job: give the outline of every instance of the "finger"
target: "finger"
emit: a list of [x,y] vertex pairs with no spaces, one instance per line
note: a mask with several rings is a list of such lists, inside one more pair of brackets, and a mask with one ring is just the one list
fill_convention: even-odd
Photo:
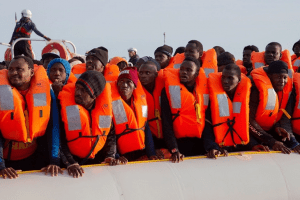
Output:
[[72,174],[73,172],[73,178],[76,178],[76,170],[73,170]]
[[46,170],[46,167],[43,167],[41,170],[42,172]]
[[46,176],[49,170],[50,166],[46,167],[45,172],[45,174]]
[[180,155],[182,156],[180,158],[182,162],[184,159],[184,155]]
[[11,167],[11,172],[16,176],[14,177],[18,177],[19,176],[17,172],[17,171],[12,168]]
[[83,174],[82,173],[81,169],[79,167],[78,171],[80,176],[82,177]]
[[224,150],[224,156],[228,157],[228,155],[229,155],[227,150]]
[[59,167],[59,171],[62,175],[63,174],[63,170]]
[[275,130],[276,133],[280,136],[281,136],[281,133],[280,128],[277,127]]
[[13,174],[13,172],[12,174],[9,168],[7,170],[6,168],[6,173],[7,177],[11,179],[14,178],[15,178]]
[[70,169],[68,169],[68,173],[71,177],[72,175],[72,173]]
[[58,168],[60,167],[56,166],[55,167],[55,176],[58,176]]
[[270,150],[268,146],[265,146],[266,151],[269,152],[270,152]]
[[5,179],[6,179],[5,173],[2,172],[1,174],[4,180]]
[[81,166],[80,169],[82,172],[83,173],[85,173],[83,168]]

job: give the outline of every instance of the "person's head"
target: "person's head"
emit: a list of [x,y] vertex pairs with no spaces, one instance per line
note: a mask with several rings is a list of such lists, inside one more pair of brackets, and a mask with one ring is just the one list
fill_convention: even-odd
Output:
[[4,61],[0,63],[0,70],[5,69],[7,69],[9,65],[10,61]]
[[213,48],[215,49],[217,56],[218,56],[226,51],[220,46],[214,46]]
[[267,73],[270,80],[275,91],[282,91],[288,80],[288,67],[286,63],[280,60],[276,61],[275,61],[270,64],[267,69]]
[[68,60],[69,64],[70,63],[71,68],[75,65],[83,63],[85,63],[85,61],[82,57],[78,56],[76,56]]
[[155,83],[155,80],[158,74],[157,69],[157,67],[155,63],[151,61],[148,61],[141,65],[141,67],[139,69],[139,75],[138,73],[139,79],[140,81],[143,86],[146,86],[151,85]]
[[98,47],[91,50],[86,54],[86,70],[89,71],[97,71],[103,73],[108,60],[108,51],[106,48],[102,47]]
[[185,51],[185,47],[181,46],[182,47],[178,47],[175,51],[173,55],[174,56],[179,53],[184,53]]
[[294,44],[292,49],[296,56],[299,57],[300,55],[300,40],[299,40]]
[[222,76],[221,80],[222,86],[225,92],[228,92],[235,91],[236,88],[241,79],[241,71],[239,67],[235,64],[229,64],[225,66],[222,72]]
[[102,93],[104,89],[106,84],[106,80],[101,72],[93,71],[86,71],[80,76],[76,82],[75,93],[75,100],[76,104],[82,105],[85,109],[91,109],[92,106],[96,98]]
[[233,54],[232,56],[232,54],[228,52],[225,52],[221,54],[217,57],[218,72],[222,72],[226,65],[230,64],[234,64],[235,62],[235,58]]
[[203,47],[202,43],[198,42],[200,41],[195,40],[191,40],[191,42],[190,40],[186,46],[185,51],[185,57],[193,57],[199,60],[200,60],[200,59],[203,55]]
[[173,48],[167,45],[163,45],[165,46],[161,46],[156,49],[154,53],[155,59],[160,65],[162,69],[166,68],[169,64],[170,60],[172,56],[173,50]]
[[264,57],[266,65],[270,65],[272,62],[280,60],[282,56],[281,51],[282,53],[282,48],[281,44],[280,44],[277,42],[272,42],[268,44],[265,49],[265,55]]
[[25,90],[29,88],[31,79],[33,77],[34,73],[34,66],[33,61],[29,58],[25,56],[16,56],[10,63],[8,67],[8,78],[11,85],[19,90]]
[[180,67],[179,73],[180,79],[180,83],[181,83],[187,86],[193,86],[197,77],[199,73],[200,67],[200,63],[196,58],[192,57],[186,57],[182,63]]
[[57,82],[59,82],[65,85],[67,82],[71,72],[71,67],[68,61],[65,60],[60,58],[55,58],[49,63],[48,67],[47,72],[49,79],[52,83]]
[[129,67],[122,71],[121,71],[117,80],[117,83],[118,91],[121,97],[124,101],[128,101],[132,96],[134,89],[136,89],[136,87],[138,83],[138,76],[137,69],[133,67]]
[[42,60],[41,60],[43,64],[43,66],[46,70],[48,66],[48,65],[50,62],[51,61],[56,58],[60,58],[60,56],[54,53],[46,53],[42,55]]
[[26,9],[22,10],[21,14],[23,18],[30,19],[31,19],[32,15],[32,12],[30,10]]
[[129,56],[130,58],[136,55],[137,53],[137,49],[135,48],[132,48],[128,49]]
[[259,52],[258,48],[256,46],[252,45],[247,45],[249,46],[244,47],[243,52],[243,64],[246,65],[246,66],[251,64],[252,63],[251,60],[251,53],[254,52],[252,51]]
[[111,59],[109,63],[115,65],[117,65],[118,66],[120,71],[127,67],[128,67],[128,63],[126,59],[121,57],[115,57]]
[[140,67],[140,66],[146,62],[149,61],[153,62],[156,66],[157,68],[157,70],[158,72],[161,68],[160,64],[153,58],[149,56],[145,56],[141,58],[137,61],[137,62],[135,66],[137,69],[138,71]]

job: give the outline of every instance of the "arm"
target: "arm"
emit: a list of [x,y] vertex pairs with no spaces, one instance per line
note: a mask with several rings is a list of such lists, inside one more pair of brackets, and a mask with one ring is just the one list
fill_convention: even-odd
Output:
[[152,156],[156,156],[155,145],[154,147],[153,137],[149,127],[148,123],[147,121],[145,128],[145,145],[146,153],[149,159]]
[[50,40],[52,40],[46,36],[39,31],[36,27],[36,25],[32,22],[31,21],[32,25],[32,30],[39,36],[44,38],[49,41]]
[[13,41],[16,33],[17,25],[15,27],[10,41],[9,44],[12,44]]
[[5,165],[5,161],[3,155],[3,147],[5,139],[3,138],[1,132],[0,134],[0,171],[6,168]]
[[164,139],[168,148],[171,153],[172,149],[178,149],[178,147],[175,135],[173,129],[172,115],[168,99],[167,97],[165,88],[164,88],[161,93],[161,112],[162,126],[162,130],[164,135]]

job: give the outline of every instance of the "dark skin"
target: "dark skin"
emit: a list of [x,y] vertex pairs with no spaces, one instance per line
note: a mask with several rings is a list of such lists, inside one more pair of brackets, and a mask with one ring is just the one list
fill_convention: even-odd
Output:
[[222,66],[218,66],[218,72],[222,72],[226,65],[220,65]]
[[140,67],[139,72],[139,79],[144,88],[150,93],[152,93],[154,89],[155,85],[155,80],[157,76],[158,75],[157,70],[155,65],[148,64],[144,64]]
[[98,58],[92,55],[90,55],[86,57],[86,70],[89,71],[97,71],[103,73],[104,71],[105,66],[100,62]]
[[252,51],[250,50],[244,50],[243,53],[243,65],[247,68],[252,68],[251,55]]
[[281,53],[281,49],[280,46],[276,45],[267,45],[265,49],[265,54],[264,58],[266,63],[266,65],[270,65],[273,61],[277,61],[281,59],[282,55]]
[[179,72],[180,79],[180,83],[184,84],[186,86],[190,87],[195,85],[195,82],[199,72],[199,70],[194,62],[190,61],[185,61],[181,64]]
[[136,67],[138,71],[140,67],[145,61],[143,59],[139,59],[136,63],[135,67]]
[[199,51],[197,48],[195,43],[191,43],[187,44],[184,54],[185,54],[185,57],[193,57],[197,59],[201,62],[201,58],[203,55],[203,51]]
[[127,67],[128,66],[126,62],[124,61],[122,61],[118,63],[117,66],[118,66],[120,71]]
[[29,89],[30,85],[31,78],[33,77],[34,73],[34,72],[33,68],[29,68],[28,64],[27,64],[23,58],[20,58],[16,60],[13,59],[10,64],[8,68],[8,77],[10,84],[18,90],[23,91]]
[[169,64],[170,60],[170,57],[165,54],[161,52],[156,52],[155,55],[155,60],[160,64],[161,68],[162,69],[166,68]]
[[118,90],[118,91],[122,99],[128,104],[130,104],[130,102],[134,89],[136,89],[136,87],[132,80],[131,80],[127,78],[122,78],[117,82]]
[[297,57],[297,59],[300,55],[300,45],[298,44],[296,45],[295,45],[293,50],[295,54]]
[[46,70],[48,68],[48,64],[54,59],[56,58],[52,56],[48,56],[47,59],[46,57],[44,61],[43,59],[43,66]]
[[[17,90],[23,91],[29,89],[31,79],[34,74],[34,72],[32,68],[30,68],[23,58],[20,58],[16,60],[12,60],[12,61],[9,66],[8,71],[8,79],[12,86],[16,87]],[[52,176],[57,176],[59,171],[61,174],[62,172],[61,168],[56,165],[49,165],[41,170],[46,172],[46,175],[49,171]],[[10,178],[15,178],[19,177],[17,175],[16,177],[17,171],[12,168],[6,168],[0,171],[0,173],[5,179],[5,175]]]
[[50,76],[49,78],[52,83],[52,89],[53,89],[56,96],[58,96],[59,93],[62,89],[64,85],[66,78],[66,72],[64,66],[60,63],[56,63],[51,67],[50,72]]
[[[224,90],[231,101],[233,101],[234,95],[238,85],[239,84],[241,79],[240,75],[235,71],[237,70],[230,69],[232,70],[224,69],[222,72],[221,82]],[[221,155],[228,156],[228,152],[224,149],[221,148],[220,150],[214,149],[210,150],[206,155],[208,158],[212,158],[217,159],[217,157]],[[253,150],[260,151],[270,151],[268,147],[261,145],[257,145],[253,147]]]

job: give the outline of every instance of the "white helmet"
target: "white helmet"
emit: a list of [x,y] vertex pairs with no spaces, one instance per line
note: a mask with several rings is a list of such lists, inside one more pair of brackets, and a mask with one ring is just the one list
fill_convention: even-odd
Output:
[[29,10],[25,9],[21,12],[22,16],[23,17],[31,18],[32,16],[32,12]]

